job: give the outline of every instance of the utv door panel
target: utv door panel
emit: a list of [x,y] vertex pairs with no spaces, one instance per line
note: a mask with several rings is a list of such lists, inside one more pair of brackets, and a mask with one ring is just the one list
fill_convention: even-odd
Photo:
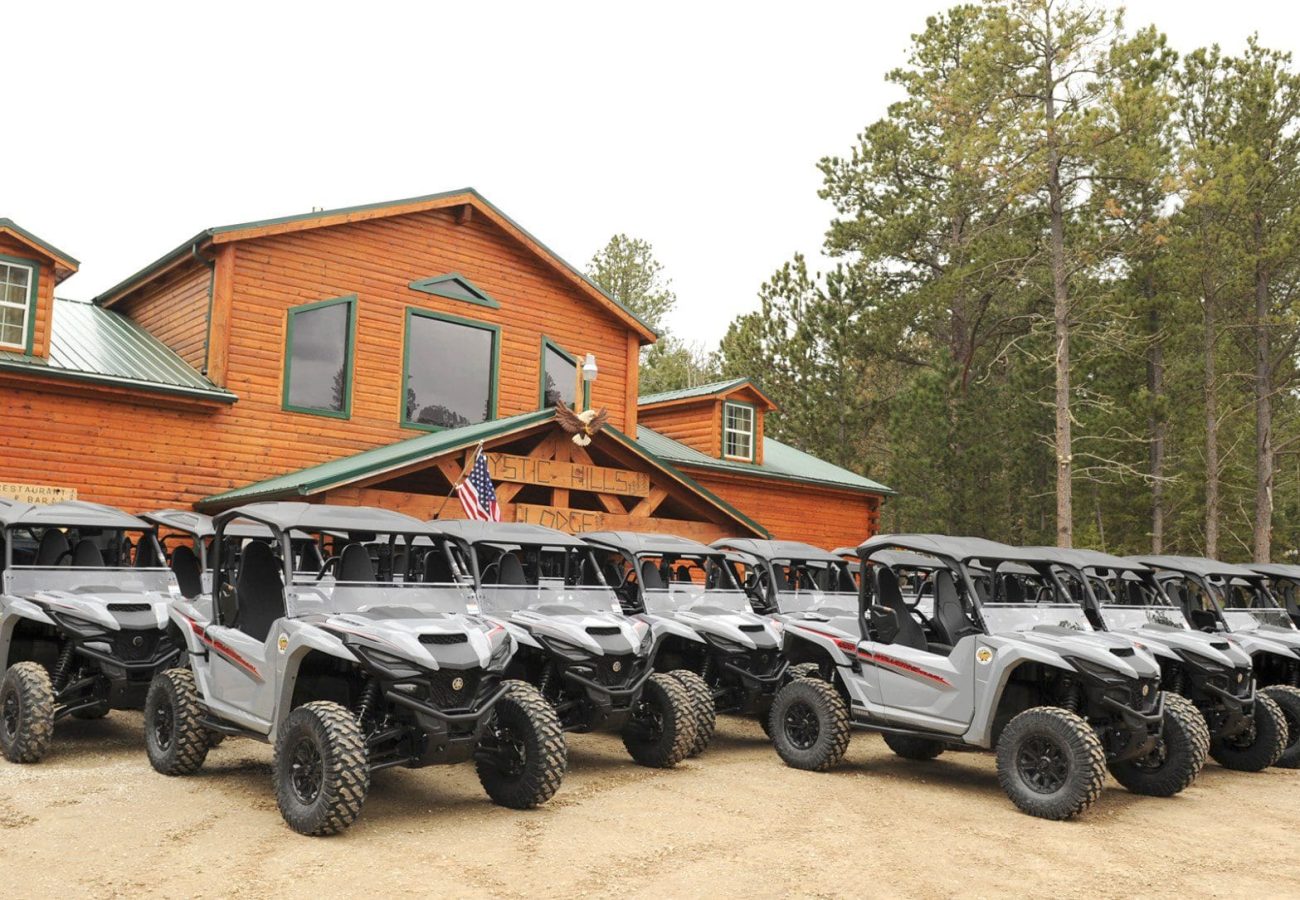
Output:
[[863,667],[877,670],[885,716],[896,723],[955,734],[965,733],[974,714],[974,656],[976,640],[969,638],[959,642],[948,656],[899,644],[875,644],[863,646],[871,656],[863,659]]
[[221,703],[211,703],[214,709],[236,721],[265,730],[269,725],[275,698],[272,689],[273,680],[267,648],[277,637],[273,633],[265,644],[236,629],[214,624],[207,629],[209,657],[208,666],[213,689],[211,696],[223,698]]

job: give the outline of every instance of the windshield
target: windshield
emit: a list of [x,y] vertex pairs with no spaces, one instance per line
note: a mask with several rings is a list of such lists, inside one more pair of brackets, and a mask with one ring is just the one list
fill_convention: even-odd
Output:
[[621,612],[621,607],[615,594],[610,588],[602,586],[572,586],[557,582],[544,582],[538,585],[483,585],[479,597],[481,610],[486,614],[515,612],[520,610],[546,608],[540,611],[555,614],[594,612]]
[[1152,581],[1144,579],[1130,572],[1117,573],[1112,572],[1104,576],[1093,573],[1088,576],[1095,595],[1102,606],[1102,617],[1108,628],[1125,630],[1140,628],[1149,623],[1178,629],[1191,630],[1181,610],[1169,602]]
[[1028,631],[1040,626],[1053,626],[1082,631],[1093,630],[1082,607],[1073,603],[1009,603],[985,602],[981,608],[984,619],[990,633]]
[[845,561],[782,559],[772,559],[770,564],[776,585],[776,597],[778,610],[783,613],[801,612],[814,610],[841,615],[857,615],[858,587]]
[[1069,588],[1062,585],[1053,575],[1046,572],[1026,571],[1020,566],[1009,565],[1005,568],[988,573],[992,595],[980,605],[989,633],[1027,631],[1039,627],[1052,626],[1081,631],[1094,631],[1081,604],[1082,596],[1075,596],[1081,589],[1076,580],[1069,579]]
[[1229,609],[1223,610],[1224,618],[1231,630],[1240,632],[1255,631],[1262,627],[1282,629],[1290,631],[1296,629],[1286,610],[1276,609]]
[[696,606],[705,606],[743,612],[749,609],[748,599],[736,583],[732,573],[721,556],[640,554],[637,558],[637,569],[627,572],[624,578],[633,582],[640,580],[646,613],[667,613]]
[[295,579],[288,597],[288,614],[292,617],[316,614],[377,613],[390,618],[419,618],[431,614],[478,613],[475,592],[469,585],[377,582],[338,582],[331,579],[318,580],[313,578]]
[[71,593],[142,593],[146,592],[167,593],[177,584],[173,575],[169,569],[105,568],[90,569],[62,567],[15,567],[4,572],[5,593],[15,596],[29,597],[40,591],[63,591]]

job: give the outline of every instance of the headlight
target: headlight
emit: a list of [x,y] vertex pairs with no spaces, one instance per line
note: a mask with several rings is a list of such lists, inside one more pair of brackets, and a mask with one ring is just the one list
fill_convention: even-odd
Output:
[[1128,683],[1131,679],[1123,673],[1098,663],[1076,657],[1067,657],[1068,661],[1082,673],[1108,685],[1122,685]]
[[1186,650],[1176,649],[1175,651],[1184,661],[1204,670],[1210,673],[1221,673],[1227,671],[1227,668],[1218,662],[1191,651]]
[[490,657],[487,668],[493,670],[504,668],[511,656],[512,638],[507,634],[500,643],[493,651]]
[[723,638],[711,633],[702,633],[707,641],[719,649],[731,653],[736,653],[747,652],[749,649],[738,643]]
[[653,628],[646,623],[645,630],[645,634],[642,639],[637,652],[639,656],[646,656],[652,651],[655,640]]
[[570,660],[578,661],[587,660],[589,656],[588,652],[582,648],[552,637],[538,635],[539,640],[551,651]]

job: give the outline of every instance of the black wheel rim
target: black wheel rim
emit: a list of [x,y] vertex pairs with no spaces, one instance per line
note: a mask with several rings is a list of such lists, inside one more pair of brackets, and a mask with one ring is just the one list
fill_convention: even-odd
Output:
[[1064,747],[1056,741],[1046,736],[1037,735],[1028,738],[1022,743],[1017,754],[1017,769],[1021,779],[1031,790],[1043,794],[1054,794],[1065,785],[1069,771],[1069,760]]
[[1168,745],[1162,738],[1157,743],[1154,749],[1144,756],[1134,760],[1134,764],[1137,768],[1150,771],[1159,770],[1168,761]]
[[798,701],[788,707],[783,718],[783,725],[786,737],[793,746],[801,751],[809,749],[817,742],[820,732],[820,725],[816,712],[809,703]]
[[665,718],[661,709],[655,704],[644,698],[637,705],[636,719],[645,738],[651,742],[656,741],[665,733]]
[[155,743],[159,749],[165,752],[170,748],[174,734],[174,718],[172,708],[169,703],[161,703],[154,709],[153,735]]
[[3,724],[6,737],[12,739],[18,732],[21,710],[21,706],[16,691],[10,690],[4,693],[3,702]]
[[291,758],[290,784],[298,801],[305,805],[313,804],[321,792],[323,781],[323,762],[321,754],[315,742],[309,738],[301,738],[295,746]]

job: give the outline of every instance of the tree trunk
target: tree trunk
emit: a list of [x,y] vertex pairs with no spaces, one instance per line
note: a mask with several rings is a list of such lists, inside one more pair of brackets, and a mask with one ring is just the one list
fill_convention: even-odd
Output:
[[1151,437],[1150,454],[1150,476],[1152,480],[1152,496],[1151,500],[1152,532],[1151,541],[1153,554],[1162,554],[1164,550],[1164,484],[1163,477],[1167,426],[1161,406],[1164,384],[1163,348],[1160,337],[1160,320],[1158,311],[1152,310],[1149,315],[1150,331],[1152,339],[1148,353],[1148,386],[1153,407],[1149,425]]
[[1218,398],[1215,356],[1217,333],[1215,301],[1207,290],[1204,299],[1204,377],[1206,434],[1205,439],[1205,463],[1206,467],[1205,500],[1206,508],[1205,531],[1205,556],[1212,558],[1217,557],[1219,533],[1219,503]]
[[[1262,263],[1257,263],[1255,278],[1255,303],[1253,327],[1255,342],[1255,371],[1254,388],[1256,481],[1253,535],[1253,555],[1255,563],[1269,563],[1271,551],[1271,524],[1273,507],[1274,453],[1272,433],[1272,416],[1271,401],[1273,389],[1269,332],[1268,328],[1269,306],[1269,273]],[[1259,244],[1259,228],[1258,223],[1256,227],[1257,247]]]
[[1064,233],[1063,191],[1061,182],[1059,137],[1056,131],[1054,57],[1050,17],[1045,20],[1045,34],[1049,47],[1042,69],[1048,158],[1047,182],[1050,211],[1050,260],[1053,294],[1055,349],[1055,423],[1054,446],[1056,458],[1056,518],[1057,546],[1068,548],[1072,546],[1073,527],[1072,492],[1072,444],[1070,406],[1070,312],[1067,285]]

